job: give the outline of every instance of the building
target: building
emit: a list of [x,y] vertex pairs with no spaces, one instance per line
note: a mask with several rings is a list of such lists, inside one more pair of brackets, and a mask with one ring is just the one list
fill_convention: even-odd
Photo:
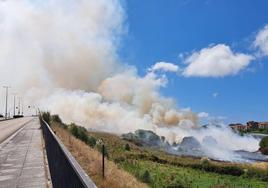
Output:
[[259,129],[268,129],[268,122],[259,122],[259,126],[258,124]]
[[247,130],[247,126],[239,123],[235,123],[237,124],[232,124],[228,125],[234,130],[239,131],[246,131]]
[[247,128],[250,129],[258,129],[259,127],[259,123],[254,121],[251,121],[247,122]]
[[240,123],[231,124],[228,126],[234,130],[239,131],[253,130],[260,129],[268,129],[268,122],[260,122],[250,121],[245,125],[244,125]]

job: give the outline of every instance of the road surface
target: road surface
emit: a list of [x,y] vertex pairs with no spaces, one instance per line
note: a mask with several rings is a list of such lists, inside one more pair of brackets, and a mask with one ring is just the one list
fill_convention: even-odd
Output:
[[7,138],[24,125],[32,119],[34,118],[32,117],[24,117],[26,118],[11,119],[13,120],[0,121],[0,143],[1,143]]
[[[46,159],[43,148],[44,146],[42,140],[42,133],[40,127],[39,119],[37,118],[23,118],[14,120],[10,120],[0,124],[0,131],[2,139],[8,135],[15,130],[20,129],[10,137],[4,141],[0,145],[0,188],[47,188],[49,184],[49,179],[50,179],[47,166]],[[1,133],[3,129],[4,133]],[[22,129],[18,128],[22,127]]]

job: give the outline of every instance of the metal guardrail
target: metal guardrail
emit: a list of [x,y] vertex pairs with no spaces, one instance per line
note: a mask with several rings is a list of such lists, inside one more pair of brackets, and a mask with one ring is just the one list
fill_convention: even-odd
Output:
[[96,186],[80,166],[78,163],[51,129],[47,123],[42,119],[40,121],[43,133],[47,155],[49,166],[52,182],[53,187],[58,188],[97,188]]

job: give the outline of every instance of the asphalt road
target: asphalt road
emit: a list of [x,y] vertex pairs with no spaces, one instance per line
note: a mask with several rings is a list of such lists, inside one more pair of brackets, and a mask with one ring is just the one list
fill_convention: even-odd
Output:
[[26,117],[22,118],[15,119],[4,121],[0,121],[0,143],[1,143],[7,138],[15,132],[22,127],[28,122],[34,118],[32,117]]

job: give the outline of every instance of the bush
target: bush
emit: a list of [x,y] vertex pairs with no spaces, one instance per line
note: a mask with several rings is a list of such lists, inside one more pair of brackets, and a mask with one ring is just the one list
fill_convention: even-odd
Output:
[[268,155],[268,147],[264,147],[266,148],[261,148],[260,150],[263,155]]
[[77,126],[73,123],[72,122],[69,126],[69,130],[71,134],[88,145],[91,147],[94,147],[96,144],[96,139],[93,137],[87,135],[87,131],[84,127],[78,126]]
[[128,143],[125,145],[125,150],[128,151],[130,151],[130,147]]
[[261,179],[263,181],[268,181],[268,172],[267,168],[266,170],[263,169],[249,168],[246,174],[244,175],[249,178],[254,178]]
[[192,165],[193,168],[199,169],[201,166],[201,169],[208,172],[212,172],[220,174],[226,174],[236,176],[240,176],[244,174],[244,173],[243,169],[237,166],[221,166],[215,165],[211,163],[207,160],[203,160],[205,161],[202,161],[201,165]]
[[151,183],[152,181],[150,174],[148,170],[147,170],[142,174],[141,178],[142,182],[147,183]]
[[268,137],[264,137],[264,139],[263,137],[259,144],[261,153],[265,155],[268,155]]
[[44,121],[50,125],[51,119],[51,117],[50,112],[46,111],[48,112],[42,112],[41,115]]
[[88,139],[87,144],[91,147],[95,147],[96,143],[96,139],[94,137],[88,136]]
[[259,144],[260,148],[263,148],[268,147],[268,136],[263,138],[262,139]]
[[78,127],[73,123],[72,122],[69,126],[69,130],[71,134],[77,138],[78,138]]
[[51,118],[52,121],[62,124],[62,121],[60,117],[58,116],[60,115],[52,115]]

